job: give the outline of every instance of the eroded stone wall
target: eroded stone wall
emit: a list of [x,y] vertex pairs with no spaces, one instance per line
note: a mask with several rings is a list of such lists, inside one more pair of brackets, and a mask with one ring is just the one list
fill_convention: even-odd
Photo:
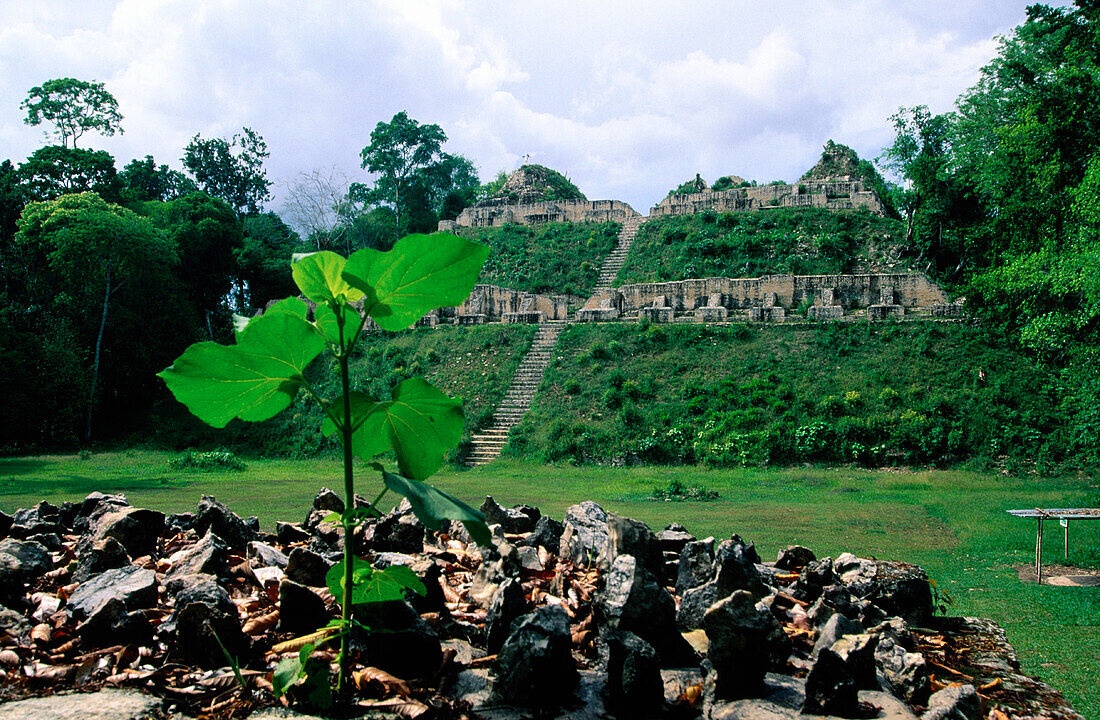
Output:
[[485,316],[483,322],[495,322],[504,320],[519,322],[565,320],[571,298],[564,295],[547,296],[513,290],[494,285],[480,284],[475,285],[470,295],[463,304],[445,314],[457,317],[470,316]]
[[458,227],[497,227],[511,223],[529,225],[557,222],[597,222],[620,221],[629,217],[639,216],[638,212],[626,203],[615,200],[560,200],[525,204],[497,204],[468,207],[453,221],[440,221],[438,230],[448,230]]
[[[700,319],[714,320],[723,315],[715,308],[724,308],[727,312],[774,308],[793,309],[807,301],[812,306],[839,308],[840,312],[885,306],[898,307],[899,311],[939,307],[950,302],[945,292],[921,273],[893,274],[822,275],[808,276],[772,275],[755,278],[708,278],[659,283],[630,284],[594,295],[577,316],[583,320],[600,320],[647,315],[664,317],[668,313],[655,313],[654,308],[667,308],[674,314],[697,313]],[[831,310],[825,314],[837,316],[838,311]]]
[[667,197],[651,209],[649,217],[692,214],[709,210],[716,212],[737,212],[758,211],[781,207],[817,207],[833,210],[857,209],[864,208],[877,215],[885,215],[885,207],[879,197],[861,181],[855,180],[806,181],[795,185],[769,185],[673,195]]

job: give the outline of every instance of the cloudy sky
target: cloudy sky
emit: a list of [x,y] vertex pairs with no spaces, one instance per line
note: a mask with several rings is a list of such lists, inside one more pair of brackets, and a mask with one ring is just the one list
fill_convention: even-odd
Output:
[[26,126],[19,105],[29,89],[50,78],[72,77],[103,82],[119,101],[125,134],[109,138],[85,135],[80,146],[110,150],[120,166],[147,153],[179,170],[182,149],[193,135],[228,137],[245,125],[259,131],[269,145],[268,175],[278,186],[270,209],[279,210],[283,187],[303,172],[333,167],[360,181],[359,155],[376,123],[404,109],[416,120],[440,125],[450,138],[445,149],[471,158],[484,180],[520,165],[525,157],[563,172],[592,199],[620,198],[644,213],[675,185],[699,172],[709,181],[730,173],[752,179],[793,181],[815,162],[826,139],[836,139],[872,159],[893,139],[888,117],[901,106],[926,104],[935,112],[947,111],[996,51],[996,37],[1024,21],[1026,0],[800,0],[677,2],[598,0],[535,3],[513,0],[0,0],[0,157],[20,162],[44,142],[42,128]]

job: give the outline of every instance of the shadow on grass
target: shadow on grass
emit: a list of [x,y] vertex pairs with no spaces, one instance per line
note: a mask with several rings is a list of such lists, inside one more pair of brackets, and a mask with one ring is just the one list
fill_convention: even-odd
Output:
[[0,467],[0,496],[12,496],[33,494],[50,495],[60,493],[83,495],[96,491],[111,493],[151,490],[161,488],[185,488],[193,484],[193,481],[180,478],[156,477],[105,478],[76,475],[55,475],[47,478],[39,477],[28,480],[20,480],[16,478],[3,478],[4,469]]
[[7,476],[23,475],[42,471],[47,467],[56,463],[51,460],[33,458],[0,458],[0,477]]

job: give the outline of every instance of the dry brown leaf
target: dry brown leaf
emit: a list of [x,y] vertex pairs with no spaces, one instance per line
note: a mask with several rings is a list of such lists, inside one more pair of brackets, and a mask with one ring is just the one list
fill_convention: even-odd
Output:
[[694,705],[702,695],[703,691],[703,683],[697,683],[697,684],[687,687],[679,699],[679,701],[684,702],[690,705]]
[[496,661],[498,657],[495,653],[471,660],[466,666],[468,668],[478,668],[489,667]]
[[273,646],[270,652],[275,654],[279,654],[297,651],[309,644],[314,643],[318,643],[333,635],[338,632],[338,628],[331,627],[329,628],[324,628],[316,632],[280,643]]
[[374,701],[362,700],[357,703],[358,707],[375,710],[380,710],[392,712],[411,720],[419,717],[429,711],[428,706],[415,700],[398,698],[391,698],[386,700]]
[[279,619],[279,610],[277,608],[267,613],[250,618],[242,627],[242,633],[249,635],[263,633],[275,627]]
[[67,666],[38,665],[35,669],[34,674],[35,679],[41,680],[52,683],[63,682],[67,682],[74,678],[77,672],[77,668],[71,665]]
[[50,656],[50,660],[53,662],[60,662],[68,655],[75,651],[79,643],[79,638],[74,638],[57,647]]
[[22,661],[20,657],[14,650],[9,649],[0,650],[0,664],[1,664],[11,667],[16,667],[22,664]]
[[988,683],[982,685],[977,688],[978,691],[988,691],[1001,688],[1003,685],[1003,681],[1001,678],[997,678],[992,681]]
[[367,667],[353,672],[353,679],[357,688],[363,690],[373,683],[380,685],[383,692],[388,695],[396,694],[406,698],[412,693],[406,681],[376,667]]
[[52,637],[52,627],[46,623],[40,623],[31,630],[30,636],[33,642],[38,645],[44,645],[49,643]]
[[971,681],[975,679],[971,676],[961,672],[935,661],[930,661],[929,664],[952,675]]
[[988,716],[988,720],[1010,720],[1009,716],[1003,712],[996,708],[992,708]]

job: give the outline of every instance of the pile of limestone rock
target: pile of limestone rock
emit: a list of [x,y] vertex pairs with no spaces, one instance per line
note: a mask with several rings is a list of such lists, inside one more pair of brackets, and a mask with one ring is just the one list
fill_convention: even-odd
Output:
[[[458,718],[572,717],[795,718],[805,714],[846,718],[999,719],[1032,717],[1079,718],[1051,688],[1021,674],[1002,632],[986,620],[934,617],[931,585],[919,566],[855,557],[818,558],[807,547],[787,547],[774,562],[763,562],[752,544],[738,537],[697,539],[676,523],[654,534],[644,523],[606,512],[592,501],[571,506],[561,523],[530,506],[502,507],[488,497],[482,507],[493,534],[492,547],[478,547],[458,522],[446,534],[427,531],[406,503],[356,530],[354,552],[379,567],[406,565],[418,574],[428,591],[407,601],[361,606],[350,652],[356,690],[341,700],[343,716]],[[267,717],[280,702],[305,713],[320,713],[316,700],[298,687],[276,702],[270,676],[278,660],[296,654],[279,643],[320,629],[340,613],[324,577],[341,556],[343,528],[323,519],[344,506],[338,495],[324,488],[301,523],[277,523],[274,533],[261,532],[257,518],[242,518],[212,497],[204,496],[195,512],[170,515],[130,506],[122,496],[93,493],[80,503],[41,504],[0,518],[0,699],[0,717],[63,716],[58,693],[96,691],[98,700],[81,704],[82,714],[143,692],[141,710],[102,717]],[[315,657],[333,663],[334,649],[321,643]]]

